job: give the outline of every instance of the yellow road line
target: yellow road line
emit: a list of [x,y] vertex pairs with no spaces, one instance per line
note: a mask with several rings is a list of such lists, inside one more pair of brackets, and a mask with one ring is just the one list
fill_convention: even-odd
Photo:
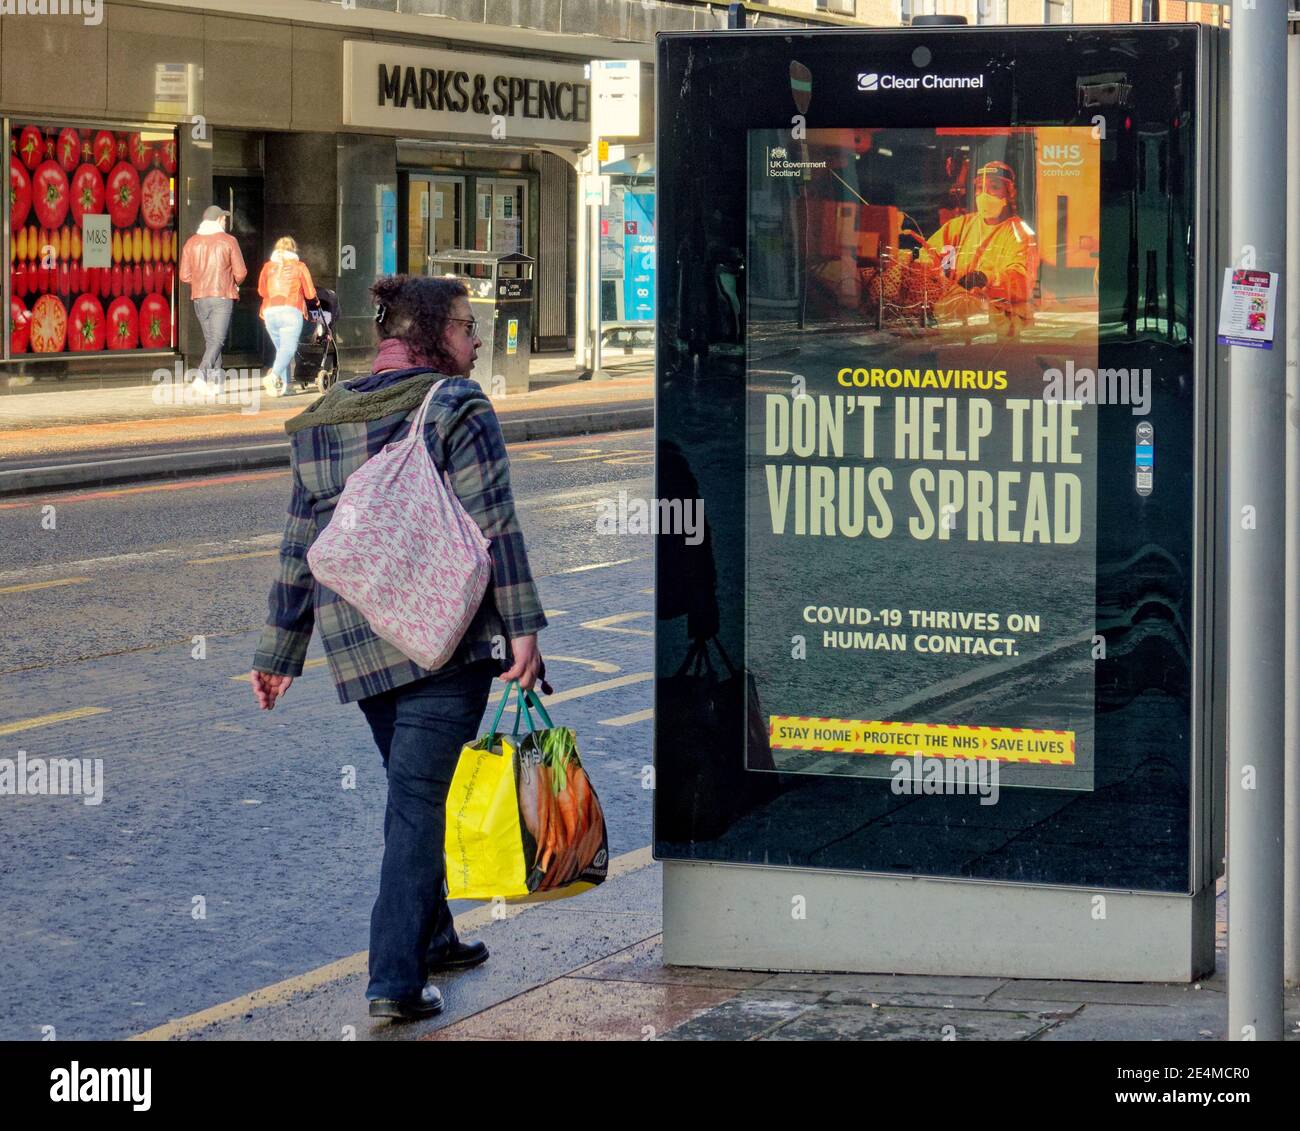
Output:
[[[304,670],[316,668],[324,666],[328,662],[326,658],[314,658],[305,661],[303,666]],[[230,677],[232,681],[237,681],[250,682],[250,677],[249,672],[242,674]]]
[[629,714],[600,720],[602,725],[614,726],[619,727],[633,724],[653,718],[654,714],[653,707]]
[[[368,972],[368,951],[363,951],[314,970],[279,982],[228,1001],[168,1022],[130,1038],[134,1040],[166,1040],[187,1037],[208,1026],[240,1017],[253,1010],[284,1004],[297,995],[320,989],[335,982]],[[610,862],[606,884],[653,863],[651,847],[646,846],[616,858]],[[494,922],[492,903],[485,904],[455,917],[457,933],[470,933]],[[548,906],[544,903],[518,905],[507,907],[507,918],[523,913],[535,906]]]
[[546,617],[549,618],[567,615],[568,610],[550,609],[544,609],[543,612]]
[[[542,697],[542,704],[549,709],[553,705],[574,700],[585,696],[645,681],[653,678],[653,671],[630,674],[577,687]],[[494,691],[489,698],[489,703],[499,702],[505,688]]]
[[652,630],[620,627],[626,621],[653,615],[648,611],[637,611],[626,613],[616,614],[583,622],[580,626],[587,629],[647,636],[653,636]]
[[581,502],[542,507],[542,512],[557,512],[582,509],[582,508],[593,509],[599,505],[602,501],[609,502],[610,500],[593,499]]
[[646,588],[639,591],[640,594],[649,595],[653,595],[655,591],[653,587],[649,587],[651,588]]
[[42,582],[27,583],[3,587],[0,587],[0,594],[16,593],[89,582],[90,577],[76,577]]
[[281,552],[277,549],[242,553],[237,553],[206,558],[189,560],[184,564],[199,565],[213,564],[246,559],[277,556]]
[[589,667],[596,671],[609,674],[620,670],[619,666],[605,661],[593,660],[577,657],[551,654],[547,654],[545,659],[552,661],[573,663]]
[[616,456],[638,455],[646,454],[643,449],[624,449],[604,452],[598,452],[594,454],[569,457],[553,461],[557,463],[575,462],[609,458]]
[[557,571],[555,575],[564,575],[595,570],[643,560],[649,555],[647,555],[591,564]]
[[57,723],[109,713],[111,709],[99,707],[84,707],[0,724],[0,737]]

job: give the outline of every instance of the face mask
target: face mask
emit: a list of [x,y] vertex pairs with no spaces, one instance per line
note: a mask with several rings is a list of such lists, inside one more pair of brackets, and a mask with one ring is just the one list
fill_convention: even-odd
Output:
[[983,220],[993,222],[1002,212],[1006,206],[1006,201],[1000,197],[986,193],[977,193],[976,198],[976,208]]

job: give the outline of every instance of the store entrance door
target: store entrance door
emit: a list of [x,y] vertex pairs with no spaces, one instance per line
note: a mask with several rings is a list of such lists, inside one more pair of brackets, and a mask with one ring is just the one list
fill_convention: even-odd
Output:
[[249,273],[240,290],[240,297],[234,308],[226,350],[228,354],[260,355],[269,347],[259,315],[260,303],[256,286],[262,262],[263,218],[263,177],[254,175],[214,175],[213,182],[215,202],[231,213],[231,233],[237,241]]
[[447,176],[424,176],[412,174],[410,178],[407,213],[407,271],[414,274],[424,273],[426,256],[447,250],[463,248],[464,178]]
[[475,192],[476,198],[474,242],[473,249],[501,253],[526,252],[526,216],[527,182],[523,180],[488,178],[476,179]]

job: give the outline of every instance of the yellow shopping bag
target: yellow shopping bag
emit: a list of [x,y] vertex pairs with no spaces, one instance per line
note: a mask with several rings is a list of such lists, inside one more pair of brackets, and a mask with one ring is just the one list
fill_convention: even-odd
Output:
[[[487,734],[463,748],[447,797],[445,849],[448,899],[534,901],[566,897],[587,890],[605,880],[609,848],[603,812],[578,755],[573,730],[554,726],[538,697],[510,682]],[[499,732],[501,717],[513,690],[517,696],[515,726],[509,737]],[[530,703],[545,726],[534,726]],[[526,718],[529,729],[520,737],[520,722]]]

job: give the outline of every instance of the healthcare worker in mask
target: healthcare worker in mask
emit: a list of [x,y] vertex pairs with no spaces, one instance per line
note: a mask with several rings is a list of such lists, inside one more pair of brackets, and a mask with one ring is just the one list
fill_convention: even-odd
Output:
[[1035,233],[1018,213],[1015,175],[1007,163],[992,161],[982,165],[975,175],[975,211],[962,214],[945,223],[927,242],[921,259],[939,267],[946,279],[957,286],[934,306],[940,322],[956,319],[963,321],[986,308],[1000,335],[1014,337],[1032,320],[1031,302],[1038,263]]

